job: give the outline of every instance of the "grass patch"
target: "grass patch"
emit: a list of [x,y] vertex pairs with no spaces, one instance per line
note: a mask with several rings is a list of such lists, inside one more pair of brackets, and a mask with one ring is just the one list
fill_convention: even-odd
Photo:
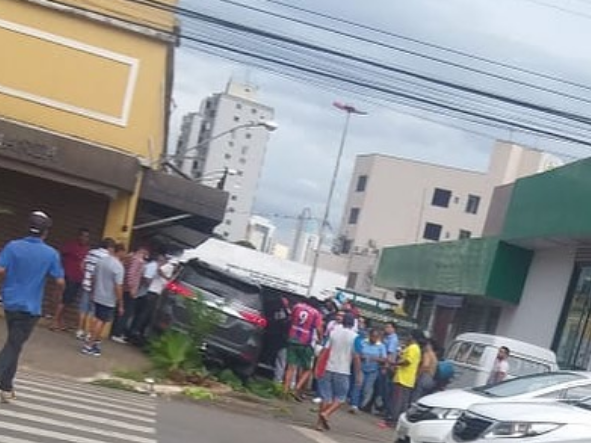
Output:
[[201,387],[189,387],[184,390],[183,393],[186,396],[194,400],[214,400],[215,396],[209,389]]

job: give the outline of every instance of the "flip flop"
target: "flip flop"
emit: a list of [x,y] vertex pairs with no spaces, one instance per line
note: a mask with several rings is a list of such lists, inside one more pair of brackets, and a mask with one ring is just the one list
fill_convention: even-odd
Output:
[[53,325],[49,327],[49,330],[53,332],[65,332],[67,331],[67,327],[61,327],[53,326]]

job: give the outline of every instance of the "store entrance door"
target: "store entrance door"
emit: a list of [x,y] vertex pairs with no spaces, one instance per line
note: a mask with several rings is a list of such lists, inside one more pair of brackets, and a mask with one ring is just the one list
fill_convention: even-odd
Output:
[[567,298],[567,305],[563,312],[561,322],[562,326],[557,337],[555,349],[560,366],[565,368],[581,370],[591,370],[591,265],[578,265],[575,271],[574,283],[571,288],[572,293]]

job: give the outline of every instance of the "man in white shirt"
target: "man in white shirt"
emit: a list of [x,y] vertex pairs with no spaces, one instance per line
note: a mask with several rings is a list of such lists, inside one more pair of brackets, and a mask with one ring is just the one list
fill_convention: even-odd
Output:
[[[170,261],[168,257],[162,254],[158,258],[155,263],[156,271],[153,273],[154,265],[148,264],[148,278],[150,278],[146,293],[139,300],[141,304],[141,312],[137,314],[131,327],[132,343],[139,345],[143,345],[145,340],[146,331],[152,320],[152,318],[159,297],[172,277],[176,266]],[[144,271],[144,278],[147,276]]]
[[326,348],[323,352],[329,353],[325,374],[319,379],[319,390],[322,401],[318,417],[317,430],[329,430],[330,428],[328,421],[331,415],[335,413],[346,400],[349,390],[352,363],[355,362],[355,369],[358,373],[360,366],[359,359],[355,352],[355,341],[357,337],[357,333],[353,330],[355,323],[355,319],[350,313],[344,315],[342,326],[334,329],[328,338]]
[[507,376],[509,371],[509,367],[508,358],[510,355],[510,351],[508,347],[504,346],[499,348],[498,354],[493,366],[490,376],[488,380],[488,384],[496,384],[501,382],[505,380]]

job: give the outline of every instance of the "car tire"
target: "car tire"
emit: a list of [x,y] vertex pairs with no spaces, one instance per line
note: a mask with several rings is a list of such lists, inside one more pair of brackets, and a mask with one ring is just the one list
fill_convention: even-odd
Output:
[[240,378],[243,383],[245,383],[253,376],[256,371],[257,367],[257,365],[253,364],[243,364],[235,367],[235,371],[236,375]]

